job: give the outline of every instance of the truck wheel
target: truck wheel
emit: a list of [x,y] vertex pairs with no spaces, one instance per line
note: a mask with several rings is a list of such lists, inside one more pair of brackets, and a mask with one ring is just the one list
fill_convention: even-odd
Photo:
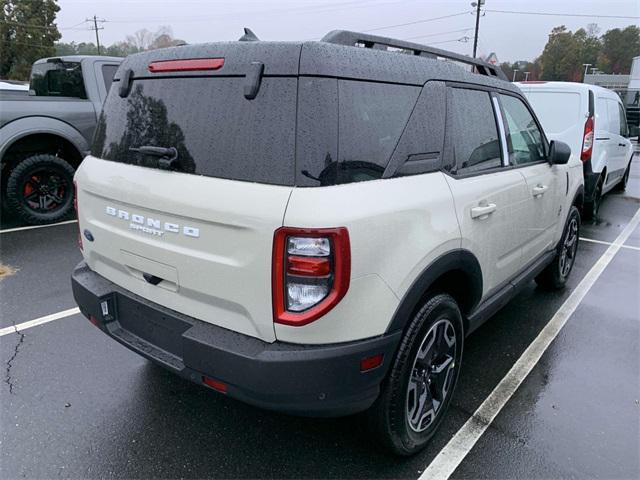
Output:
[[7,204],[10,211],[17,215],[28,224],[45,224],[63,220],[71,214],[73,207],[73,199],[74,195],[73,184],[74,169],[71,165],[61,158],[48,154],[39,154],[27,158],[18,164],[10,173],[7,183]]
[[580,222],[580,215],[578,209],[573,205],[569,213],[561,241],[554,259],[535,279],[537,284],[542,287],[551,290],[556,290],[564,287],[574,264],[579,240]]
[[448,294],[436,294],[428,299],[413,318],[402,340],[377,400],[367,413],[370,425],[384,445],[396,454],[407,456],[415,453],[426,446],[439,427],[449,406],[457,380],[462,357],[463,341],[463,326],[461,313],[454,299]]

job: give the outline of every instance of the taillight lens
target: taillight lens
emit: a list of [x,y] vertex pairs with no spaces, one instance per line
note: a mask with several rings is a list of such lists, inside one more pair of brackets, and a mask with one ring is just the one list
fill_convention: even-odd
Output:
[[591,158],[592,154],[594,139],[594,123],[593,116],[590,116],[585,123],[584,130],[582,149],[580,158],[584,162],[588,161]]
[[314,229],[283,227],[275,231],[273,258],[273,278],[272,278],[274,322],[294,326],[306,325],[330,311],[344,296],[348,290],[350,278],[350,247],[348,231],[344,227],[324,229]]
[[77,219],[77,236],[78,246],[80,250],[83,250],[83,245],[81,232],[80,227],[80,222],[78,206],[78,190],[76,182],[73,182],[74,188],[74,196],[73,203]]

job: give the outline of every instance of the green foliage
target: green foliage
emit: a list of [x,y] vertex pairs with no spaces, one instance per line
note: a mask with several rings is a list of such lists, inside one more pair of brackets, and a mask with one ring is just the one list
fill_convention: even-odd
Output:
[[602,46],[598,60],[598,68],[609,73],[629,73],[631,68],[632,61],[634,56],[640,55],[640,28],[632,25],[622,29],[613,29],[606,32],[602,37]]
[[633,26],[629,26],[623,29],[613,29],[598,37],[599,29],[596,24],[591,24],[585,29],[578,29],[574,34],[563,26],[555,27],[549,35],[549,39],[539,60],[542,69],[541,78],[545,80],[574,81],[582,81],[584,73],[584,64],[589,64],[606,73],[626,74],[630,72],[633,57],[640,54],[640,28]]
[[[101,46],[101,54],[109,56],[124,57],[131,54],[146,50],[168,47],[183,44],[184,40],[175,39],[172,34],[171,28],[167,26],[162,26],[155,32],[151,32],[145,29],[138,30],[132,35],[128,35],[125,41],[117,42],[108,47]],[[97,47],[94,43],[90,42],[75,43],[77,42],[66,43],[60,42],[55,45],[56,49],[56,55],[98,55]]]
[[22,80],[28,79],[32,63],[37,59],[53,55],[55,51],[54,44],[61,36],[55,23],[56,14],[60,9],[55,0],[2,0],[0,12],[0,78],[6,78]]
[[[98,55],[97,46],[91,42],[84,42],[78,43],[74,42],[68,43],[58,42],[55,46],[55,54],[60,56],[67,55]],[[108,56],[123,57],[139,51],[136,47],[126,42],[117,42],[108,47],[101,46],[101,54]]]

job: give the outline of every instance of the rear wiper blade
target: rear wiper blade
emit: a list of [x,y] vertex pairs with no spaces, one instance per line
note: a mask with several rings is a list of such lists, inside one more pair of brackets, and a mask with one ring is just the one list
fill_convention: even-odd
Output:
[[138,147],[130,147],[128,150],[151,156],[160,157],[158,161],[158,167],[167,170],[175,170],[179,166],[177,149],[173,147],[142,146]]

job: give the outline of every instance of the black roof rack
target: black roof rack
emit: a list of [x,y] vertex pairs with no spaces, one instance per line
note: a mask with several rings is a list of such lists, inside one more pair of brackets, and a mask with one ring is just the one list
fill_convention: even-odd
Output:
[[498,66],[490,64],[479,59],[475,59],[467,56],[415,43],[384,37],[343,30],[334,30],[325,35],[321,40],[328,43],[384,50],[388,50],[388,47],[405,51],[410,52],[414,55],[422,56],[435,59],[441,58],[470,65],[472,66],[475,72],[483,75],[496,77],[508,81],[508,79],[502,70]]

